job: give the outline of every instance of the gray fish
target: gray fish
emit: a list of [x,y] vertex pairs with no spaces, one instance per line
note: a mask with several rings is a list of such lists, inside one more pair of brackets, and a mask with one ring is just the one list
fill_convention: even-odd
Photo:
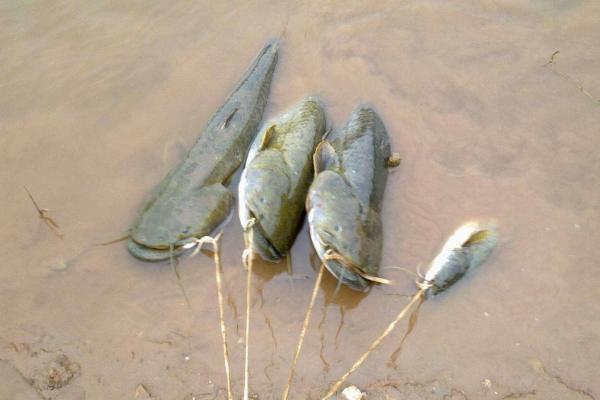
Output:
[[266,45],[237,87],[210,120],[194,146],[182,162],[170,172],[150,195],[132,225],[128,248],[132,255],[146,261],[158,261],[168,259],[171,253],[178,256],[198,238],[212,233],[230,214],[234,201],[234,196],[226,187],[230,179],[243,161],[252,140],[258,129],[268,97],[272,78],[278,58],[278,42],[274,40]]
[[307,191],[314,175],[312,156],[326,129],[326,119],[324,110],[319,100],[313,97],[308,97],[290,111],[268,123],[254,141],[248,156],[239,187],[239,218],[243,227],[247,227],[250,220],[254,217],[253,234],[253,247],[265,260],[277,261],[291,248],[301,224]]
[[355,109],[346,125],[341,130],[333,132],[318,147],[314,158],[316,176],[310,188],[306,204],[311,239],[319,257],[331,273],[344,284],[355,290],[366,291],[370,282],[386,282],[377,276],[380,263],[383,238],[381,216],[383,197],[387,179],[388,169],[392,161],[389,139],[385,127],[375,111],[368,107],[361,106]]
[[426,290],[427,294],[436,294],[444,291],[470,271],[480,265],[489,255],[498,242],[498,235],[493,223],[483,224],[476,222],[469,222],[458,228],[449,238],[438,255],[432,261],[422,281],[417,282],[417,286]]

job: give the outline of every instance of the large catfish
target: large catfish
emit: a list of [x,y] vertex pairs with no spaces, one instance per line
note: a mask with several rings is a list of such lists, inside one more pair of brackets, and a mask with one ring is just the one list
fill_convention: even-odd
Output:
[[385,282],[377,276],[380,264],[383,238],[381,215],[383,198],[389,167],[395,163],[392,157],[388,135],[381,120],[374,110],[368,107],[361,106],[353,111],[348,122],[341,130],[330,133],[326,140],[320,143],[315,154],[315,170],[316,176],[310,188],[306,204],[311,239],[319,257],[329,271],[344,284],[355,290],[364,291],[369,287],[369,282]]
[[252,246],[265,260],[277,261],[290,250],[301,224],[307,192],[314,175],[312,156],[326,129],[326,119],[324,110],[319,100],[313,97],[308,97],[293,109],[267,124],[256,138],[249,153],[239,186],[239,219],[245,229],[252,220],[253,240]]
[[132,226],[128,249],[135,257],[148,261],[158,261],[168,259],[171,254],[178,255],[191,246],[200,237],[211,234],[229,215],[234,202],[234,196],[226,187],[231,177],[242,163],[262,118],[278,56],[278,41],[272,41],[264,47],[244,77],[228,98],[209,121],[196,143],[181,163],[170,172],[149,196]]

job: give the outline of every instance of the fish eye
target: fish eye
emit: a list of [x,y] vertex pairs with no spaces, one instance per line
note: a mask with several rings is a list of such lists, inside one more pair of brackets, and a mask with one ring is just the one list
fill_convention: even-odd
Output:
[[341,232],[342,228],[339,224],[337,224],[334,226],[334,230],[337,232]]

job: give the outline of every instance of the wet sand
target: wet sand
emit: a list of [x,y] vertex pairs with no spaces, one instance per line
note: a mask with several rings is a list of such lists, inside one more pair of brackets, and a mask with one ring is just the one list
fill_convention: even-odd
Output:
[[[403,163],[389,177],[384,209],[384,266],[425,267],[455,227],[472,218],[496,218],[503,240],[489,261],[446,293],[426,302],[395,366],[388,362],[406,326],[402,325],[350,380],[377,399],[600,399],[600,201],[600,74],[600,6],[594,1],[425,1],[394,2],[242,2],[222,4],[177,2],[93,3],[81,1],[0,3],[0,212],[2,265],[0,275],[0,399],[133,399],[140,383],[157,399],[211,399],[224,385],[213,262],[207,254],[180,260],[182,279],[193,308],[187,308],[169,264],[145,264],[129,256],[123,243],[92,249],[93,243],[117,238],[124,233],[145,196],[180,159],[268,38],[282,35],[282,51],[265,117],[274,116],[311,92],[324,98],[332,124],[340,127],[358,102],[369,102],[380,112]],[[381,270],[395,285],[374,287],[367,296],[343,289],[334,298],[335,282],[325,275],[292,388],[292,399],[317,398],[349,367],[415,292],[413,278],[395,269]],[[288,276],[285,265],[256,264],[251,340],[251,391],[264,399],[280,398],[315,276],[316,259],[304,227],[293,249],[293,276]],[[239,261],[244,241],[236,218],[228,224],[222,241],[227,320],[235,395],[240,399],[243,382],[244,272]],[[58,223],[65,238],[59,239],[38,217],[23,184]],[[49,366],[58,371],[51,391],[43,374]]]

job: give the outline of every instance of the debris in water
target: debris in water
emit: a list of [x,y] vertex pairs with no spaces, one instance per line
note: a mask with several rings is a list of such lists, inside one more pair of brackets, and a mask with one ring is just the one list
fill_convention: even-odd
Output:
[[580,92],[589,98],[595,103],[600,104],[600,99],[593,96],[588,90],[583,87],[583,84],[571,76],[557,68],[556,58],[561,51],[557,50],[553,52],[548,61],[545,65],[558,75],[575,85]]
[[57,356],[51,359],[40,369],[34,372],[31,378],[34,387],[35,387],[42,391],[59,389],[70,383],[72,379],[80,375],[81,368],[79,364],[71,361],[65,354],[58,354]]
[[56,236],[62,239],[65,236],[60,232],[59,227],[55,220],[48,215],[49,210],[45,208],[40,208],[29,190],[24,185],[24,188],[32,202],[38,213],[40,218],[52,231]]
[[492,382],[489,378],[485,378],[481,383],[481,385],[484,389],[489,390],[490,390],[492,386]]
[[155,399],[146,388],[143,384],[139,384],[135,391],[135,400],[151,400]]
[[398,167],[401,163],[401,157],[399,153],[397,152],[392,152],[388,159],[386,161],[386,166],[389,168],[394,168]]

